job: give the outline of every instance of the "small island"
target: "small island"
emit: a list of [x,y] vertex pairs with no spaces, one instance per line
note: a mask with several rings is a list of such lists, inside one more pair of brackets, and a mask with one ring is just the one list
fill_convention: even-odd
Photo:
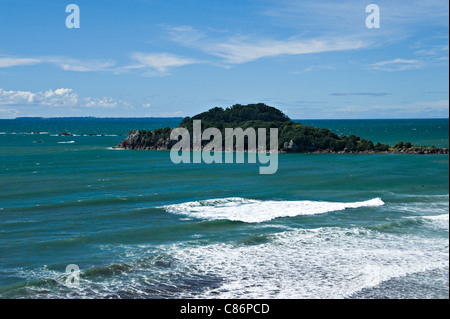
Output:
[[[449,154],[449,149],[414,145],[410,142],[399,142],[393,146],[371,141],[354,135],[346,136],[339,136],[325,128],[321,129],[294,122],[280,110],[262,103],[245,105],[237,104],[225,109],[217,107],[191,117],[184,118],[178,127],[187,129],[192,134],[194,120],[201,120],[202,131],[208,128],[217,128],[223,133],[226,128],[240,128],[244,130],[248,128],[264,128],[268,130],[272,128],[278,128],[278,153],[354,153],[373,154],[377,153],[394,154]],[[125,139],[113,148],[140,150],[169,150],[177,141],[170,139],[172,128],[166,127],[151,131],[143,130],[132,130]]]

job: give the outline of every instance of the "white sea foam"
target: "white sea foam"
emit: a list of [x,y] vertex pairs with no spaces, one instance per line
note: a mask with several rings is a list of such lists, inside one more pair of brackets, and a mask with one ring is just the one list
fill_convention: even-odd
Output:
[[423,216],[424,219],[433,220],[431,221],[436,221],[449,222],[449,214],[441,214],[443,215],[427,216]]
[[[100,269],[88,275],[84,270],[76,298],[105,298],[117,296],[124,292],[141,297],[169,296],[173,298],[267,299],[278,298],[290,299],[321,298],[333,299],[350,297],[363,289],[375,287],[388,280],[431,270],[448,268],[449,256],[448,239],[412,235],[384,233],[364,228],[323,227],[314,229],[299,229],[267,234],[267,241],[256,245],[249,245],[234,242],[207,244],[200,239],[186,242],[163,245],[119,245],[123,252],[124,262],[108,267],[122,276],[103,277]],[[29,291],[44,293],[46,297],[73,298],[72,291],[64,288],[65,274],[53,272],[44,266],[43,269],[21,271],[18,276],[30,279],[54,278],[59,284],[59,290],[49,289],[48,285],[30,286]],[[118,246],[101,245],[100,250],[117,250]],[[192,288],[192,283],[198,283],[198,289]]]
[[415,273],[448,267],[448,240],[442,241],[412,236],[401,236],[393,234],[385,234],[360,228],[350,229],[334,227],[328,227],[311,230],[303,230],[289,231],[271,235],[271,242],[251,246],[226,244],[217,244],[192,248],[179,249],[172,255],[187,269],[192,269],[201,274],[221,277],[223,281],[220,287],[210,289],[195,297],[202,298],[330,298],[345,298],[365,288],[374,287],[385,281]]
[[259,223],[282,217],[292,217],[302,215],[311,215],[320,214],[352,208],[381,206],[385,203],[379,198],[358,202],[343,203],[339,202],[313,201],[306,200],[302,201],[264,201],[233,197],[235,198],[213,199],[163,206],[162,208],[171,213],[186,215],[195,218],[211,220],[225,219],[250,223]]
[[427,225],[435,229],[440,229],[449,230],[449,215],[448,213],[446,214],[437,215],[429,216],[424,216],[422,217],[425,222],[427,222]]
[[411,214],[415,214],[419,216],[439,215],[444,214],[448,214],[449,210],[449,204],[448,200],[446,201],[420,202],[408,203],[404,203],[394,204],[390,207],[396,211],[403,212]]
[[74,141],[61,141],[63,142],[58,142],[58,144],[72,144],[76,142]]

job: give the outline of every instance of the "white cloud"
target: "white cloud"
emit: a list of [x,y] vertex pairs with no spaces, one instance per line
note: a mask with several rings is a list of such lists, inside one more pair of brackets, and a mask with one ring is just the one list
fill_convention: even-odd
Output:
[[124,68],[127,69],[150,69],[158,72],[159,73],[165,74],[170,68],[179,67],[186,65],[198,63],[196,60],[179,56],[173,54],[165,53],[150,53],[134,52],[131,56],[131,58],[140,64],[135,65],[131,65]]
[[9,105],[26,104],[33,103],[34,98],[34,94],[30,92],[22,91],[6,91],[2,89],[0,89],[0,105]]
[[111,97],[103,97],[101,98],[87,98],[83,99],[82,104],[81,106],[88,107],[113,108],[121,107],[124,108],[132,108],[131,104],[122,100],[117,100]]
[[378,70],[389,71],[401,71],[434,67],[448,67],[448,55],[449,49],[447,37],[440,39],[442,38],[435,37],[440,41],[444,40],[447,43],[437,44],[428,44],[426,40],[417,42],[409,47],[414,50],[412,53],[414,57],[409,59],[399,58],[377,62],[369,65],[369,68]]
[[50,89],[44,93],[44,97],[40,92],[35,95],[39,98],[35,102],[45,105],[54,106],[73,106],[77,105],[78,101],[78,94],[74,93],[72,89],[61,88],[54,91]]
[[279,40],[268,38],[257,38],[249,36],[233,36],[226,38],[215,38],[206,36],[205,34],[189,26],[167,28],[167,31],[173,41],[185,46],[199,50],[207,54],[217,57],[222,58],[224,63],[231,64],[240,64],[249,62],[263,58],[285,55],[299,55],[326,52],[334,51],[353,50],[364,48],[368,46],[367,42],[355,38],[331,37],[328,38],[322,37],[303,39],[297,37],[293,37],[285,40]]
[[78,97],[77,93],[72,92],[72,89],[66,89],[62,88],[54,91],[50,89],[50,90],[43,92],[37,92],[35,93],[27,91],[7,91],[0,88],[0,105],[6,105],[10,106],[15,105],[31,105],[35,104],[51,106],[73,106],[77,105],[78,101]]
[[147,75],[166,75],[169,69],[200,62],[193,59],[183,57],[168,53],[149,53],[135,52],[130,55],[133,60],[139,63],[123,67],[117,66],[115,61],[110,59],[96,60],[84,60],[61,56],[44,56],[33,58],[9,57],[0,57],[0,68],[13,67],[13,66],[39,64],[48,64],[53,65],[65,71],[82,72],[104,72],[121,73],[135,69],[147,69]]
[[103,71],[114,71],[115,62],[111,60],[83,60],[60,56],[43,56],[39,57],[30,58],[14,57],[0,57],[0,68],[5,68],[9,67],[31,65],[44,63],[49,64],[55,65],[63,70],[70,71],[82,72]]
[[31,65],[36,64],[41,62],[41,60],[34,58],[25,58],[5,57],[0,57],[0,68],[4,68],[17,66],[26,65]]
[[418,50],[414,52],[423,63],[430,66],[448,66],[449,56],[449,51],[448,38],[444,39],[447,44],[433,45],[425,45],[419,44]]
[[293,73],[296,74],[301,74],[307,72],[311,72],[317,70],[335,70],[336,68],[336,66],[324,65],[312,65],[307,67],[302,71],[297,71]]
[[0,88],[0,106],[16,106],[33,105],[40,106],[63,107],[87,107],[94,108],[92,107],[101,108],[132,108],[131,104],[125,101],[111,97],[93,97],[79,98],[78,94],[71,89],[67,88],[62,88],[54,90],[51,89],[44,92],[14,91],[8,91]]
[[171,37],[173,41],[180,43],[188,44],[191,43],[195,43],[201,40],[207,39],[206,33],[200,32],[191,26],[179,26],[177,27],[167,27],[167,30]]
[[109,60],[83,60],[66,57],[56,56],[41,57],[41,61],[48,63],[53,64],[62,69],[68,71],[83,72],[106,71],[114,71],[115,61]]
[[341,39],[333,40],[318,39],[302,40],[288,40],[284,41],[274,40],[265,40],[251,43],[251,40],[241,39],[243,40],[234,40],[230,42],[217,44],[208,48],[207,51],[212,54],[224,58],[227,63],[236,64],[244,63],[267,57],[273,57],[281,55],[297,55],[346,50],[354,50],[363,48],[367,45],[362,41],[356,40],[345,40]]
[[440,45],[434,46],[427,48],[423,48],[415,52],[415,54],[419,55],[432,56],[447,56],[448,59],[449,49],[449,45],[447,44],[445,45]]

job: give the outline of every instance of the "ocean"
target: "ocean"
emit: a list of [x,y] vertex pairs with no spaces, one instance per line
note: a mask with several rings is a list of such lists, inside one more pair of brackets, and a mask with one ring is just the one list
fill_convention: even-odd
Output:
[[[259,175],[259,164],[172,164],[168,151],[137,151],[112,149],[133,129],[151,129],[177,126],[182,119],[107,119],[85,118],[53,119],[30,118],[0,121],[0,298],[140,298],[327,299],[364,298],[421,299],[449,298],[449,155],[359,154],[279,154],[278,172],[272,175]],[[303,124],[326,128],[338,134],[353,134],[378,142],[392,144],[402,140],[419,145],[449,147],[449,119],[408,120],[298,120]],[[66,273],[67,265],[76,265],[80,273]]]

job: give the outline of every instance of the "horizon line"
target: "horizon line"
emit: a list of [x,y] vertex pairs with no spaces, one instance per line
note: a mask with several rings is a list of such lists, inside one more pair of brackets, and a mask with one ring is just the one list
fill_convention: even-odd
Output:
[[[24,117],[8,118],[0,118],[0,120],[7,120],[30,119],[183,119],[191,116],[187,116],[183,117],[181,116],[167,117],[119,117],[108,117],[86,116],[71,116],[51,117],[29,116],[22,116]],[[435,120],[440,119],[445,120],[449,120],[449,117],[410,117],[398,118],[292,118],[289,120]]]

